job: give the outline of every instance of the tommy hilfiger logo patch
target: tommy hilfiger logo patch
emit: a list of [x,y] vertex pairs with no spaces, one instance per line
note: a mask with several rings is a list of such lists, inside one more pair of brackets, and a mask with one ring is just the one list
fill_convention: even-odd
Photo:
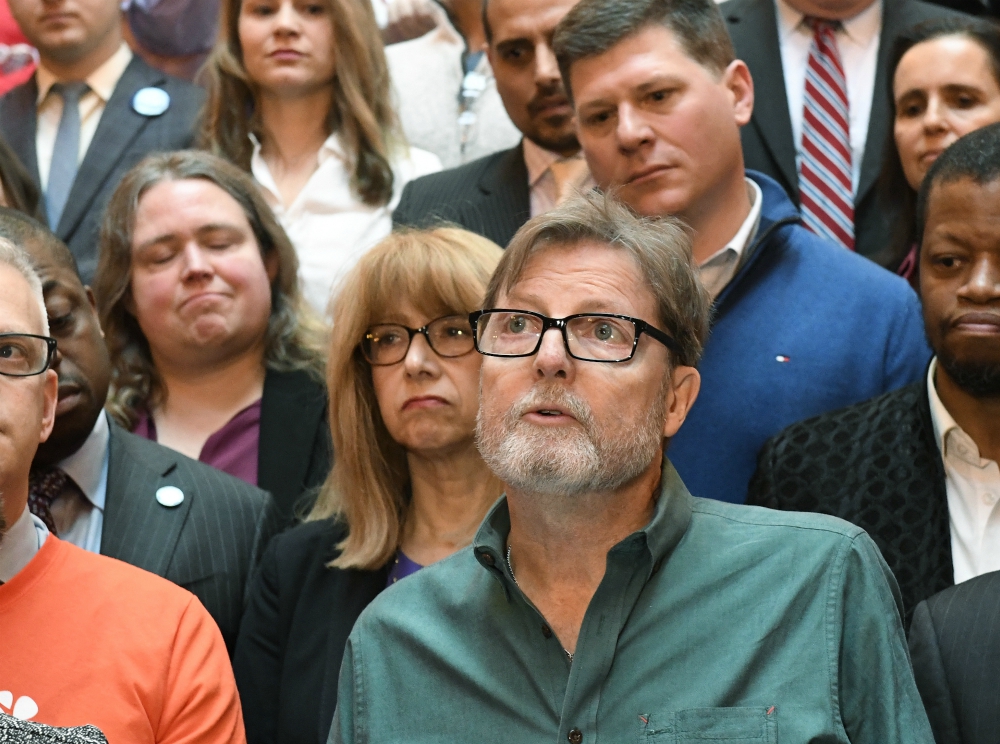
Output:
[[25,696],[17,697],[16,703],[12,691],[0,690],[0,710],[17,719],[27,721],[32,719],[39,711],[37,704],[29,697]]

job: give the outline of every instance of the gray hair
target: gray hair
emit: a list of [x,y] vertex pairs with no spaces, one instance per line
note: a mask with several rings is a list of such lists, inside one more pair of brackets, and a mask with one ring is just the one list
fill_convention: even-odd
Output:
[[519,230],[512,240],[490,281],[484,301],[484,309],[494,307],[501,293],[508,292],[518,280],[530,259],[548,248],[570,246],[586,242],[598,243],[622,251],[636,261],[647,285],[655,297],[659,318],[648,319],[674,338],[677,347],[671,362],[685,366],[695,366],[699,361],[708,336],[711,299],[699,278],[693,261],[690,236],[680,222],[671,217],[651,218],[638,216],[611,195],[592,192],[572,199],[561,206],[531,220]]
[[28,284],[39,305],[43,329],[43,335],[49,335],[49,329],[46,310],[41,282],[27,253],[8,239],[0,237],[0,265],[5,265],[13,269],[21,275]]

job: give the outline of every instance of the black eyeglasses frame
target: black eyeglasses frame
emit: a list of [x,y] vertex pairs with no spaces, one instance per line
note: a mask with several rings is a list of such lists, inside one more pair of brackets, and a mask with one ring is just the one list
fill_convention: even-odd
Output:
[[47,345],[46,357],[44,366],[39,371],[26,374],[13,374],[0,372],[0,375],[13,378],[24,378],[38,375],[43,373],[51,367],[52,360],[57,348],[57,340],[51,337],[36,334],[13,332],[0,333],[0,341],[5,338],[14,337],[24,337],[41,339],[45,341]]

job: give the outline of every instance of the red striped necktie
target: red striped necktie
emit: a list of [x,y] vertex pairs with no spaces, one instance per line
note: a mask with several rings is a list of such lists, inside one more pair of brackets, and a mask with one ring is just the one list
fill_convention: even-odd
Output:
[[850,249],[854,250],[854,210],[852,180],[852,159],[849,128],[849,108],[846,79],[835,36],[839,22],[806,17],[805,21],[814,31],[807,64],[803,114],[799,188],[803,220],[809,229]]

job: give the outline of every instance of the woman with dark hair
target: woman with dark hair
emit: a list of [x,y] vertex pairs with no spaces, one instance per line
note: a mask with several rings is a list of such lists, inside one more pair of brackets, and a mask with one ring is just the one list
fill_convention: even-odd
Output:
[[880,182],[880,198],[892,221],[891,267],[915,283],[915,217],[917,194],[925,174],[939,154],[962,135],[1000,120],[1000,25],[990,20],[966,17],[935,20],[918,25],[900,35],[893,48],[889,67],[891,71],[890,110],[892,116],[894,137],[888,140]]
[[0,205],[14,209],[36,217],[43,217],[39,210],[40,200],[39,192],[28,173],[12,150],[3,139],[0,139]]
[[299,294],[296,253],[250,176],[227,162],[202,151],[181,151],[147,157],[127,174],[109,201],[103,225],[100,258],[93,288],[113,365],[107,410],[123,427],[270,491],[288,519],[302,493],[321,484],[329,471],[331,456],[322,360],[325,331]]
[[362,253],[391,232],[391,213],[407,181],[441,168],[433,154],[407,147],[390,100],[390,84],[385,55],[370,0],[224,0],[221,36],[203,71],[208,92],[201,137],[206,148],[252,173],[298,251],[304,294],[313,307],[325,312],[331,289]]

